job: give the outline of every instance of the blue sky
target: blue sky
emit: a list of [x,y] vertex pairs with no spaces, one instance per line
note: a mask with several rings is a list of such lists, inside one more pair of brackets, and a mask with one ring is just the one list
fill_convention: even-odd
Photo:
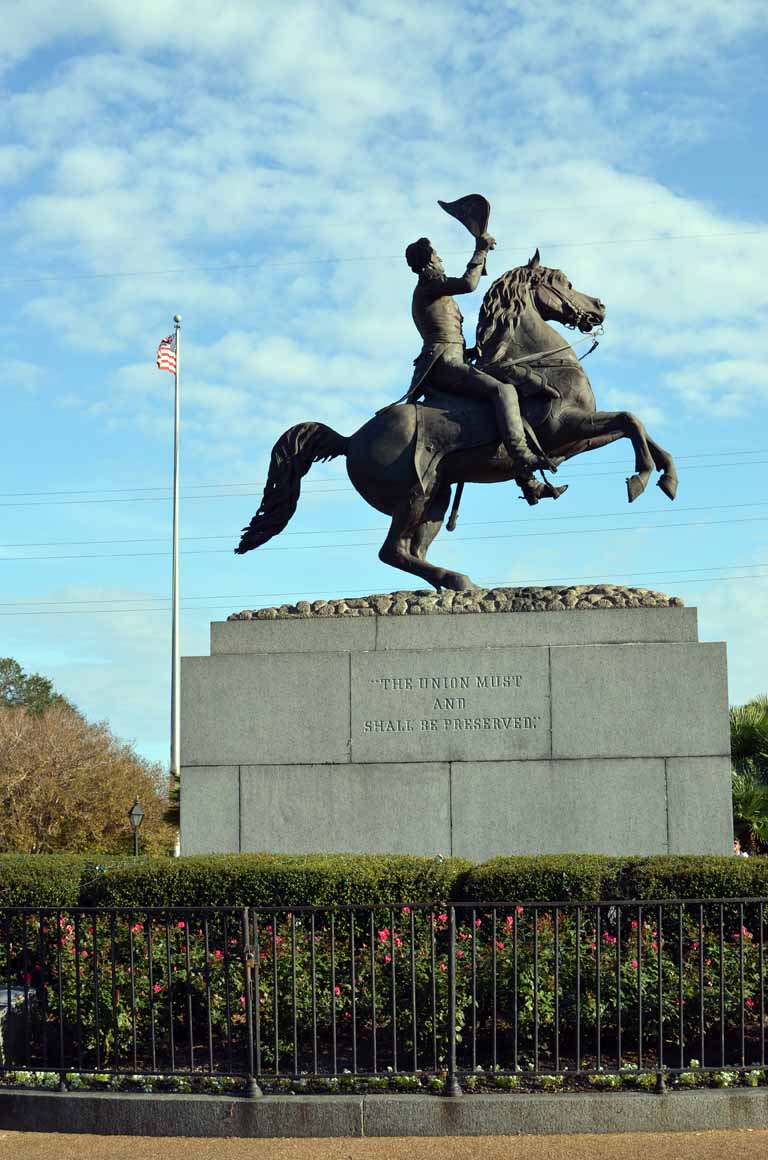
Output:
[[[674,506],[654,487],[629,508],[623,483],[632,463],[629,444],[618,443],[560,469],[571,490],[557,503],[528,510],[511,485],[467,488],[458,532],[438,539],[430,555],[487,583],[616,581],[659,589],[699,607],[702,639],[728,641],[731,701],[739,702],[768,689],[768,630],[766,626],[768,414],[765,13],[761,0],[625,3],[361,3],[71,0],[66,6],[30,0],[4,7],[0,68],[1,365],[5,412],[0,563],[2,652],[47,675],[92,718],[105,719],[150,758],[168,760],[172,378],[154,367],[155,350],[177,311],[184,316],[182,468],[183,653],[207,653],[209,622],[238,609],[318,596],[385,591],[411,584],[375,557],[386,523],[354,494],[339,461],[312,469],[295,521],[276,542],[241,559],[231,551],[258,504],[271,444],[289,424],[315,418],[349,434],[406,386],[419,342],[410,317],[412,276],[401,255],[407,242],[427,233],[456,273],[469,257],[468,235],[435,204],[477,190],[492,203],[492,277],[526,260],[534,250],[608,307],[604,338],[586,366],[602,409],[633,409],[677,460],[682,484]],[[470,339],[485,284],[463,307]]]

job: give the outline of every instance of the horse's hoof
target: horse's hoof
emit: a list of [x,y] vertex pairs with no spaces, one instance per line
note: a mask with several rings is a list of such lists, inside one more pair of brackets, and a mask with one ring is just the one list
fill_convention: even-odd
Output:
[[643,493],[646,487],[647,479],[643,478],[640,474],[636,474],[626,479],[628,496],[628,502],[631,503]]
[[456,591],[472,591],[477,590],[477,585],[475,585],[467,575],[456,572],[445,572],[442,578],[439,587]]
[[678,482],[677,477],[665,472],[660,478],[657,484],[662,491],[670,500],[674,500],[677,494]]

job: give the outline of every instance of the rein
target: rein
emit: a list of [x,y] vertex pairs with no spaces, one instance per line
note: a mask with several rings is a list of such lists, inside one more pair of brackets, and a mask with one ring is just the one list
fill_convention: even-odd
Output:
[[549,350],[536,352],[510,361],[505,360],[507,366],[513,366],[535,361],[539,359],[560,353],[573,348],[591,339],[592,343],[589,350],[577,358],[581,362],[596,349],[599,344],[599,339],[593,335],[600,335],[604,334],[603,327],[599,328],[574,343],[568,343]]

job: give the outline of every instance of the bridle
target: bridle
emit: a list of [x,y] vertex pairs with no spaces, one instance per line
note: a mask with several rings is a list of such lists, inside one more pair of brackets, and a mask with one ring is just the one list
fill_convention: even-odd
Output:
[[[566,343],[556,348],[537,352],[509,361],[505,360],[505,366],[512,366],[535,362],[542,358],[561,353],[591,340],[591,347],[582,355],[577,357],[578,361],[583,361],[599,346],[599,339],[604,333],[603,325],[599,324],[574,343]],[[567,304],[573,314],[573,321],[564,321],[560,323],[570,329],[580,329],[579,323],[588,317],[588,311],[582,311],[559,287],[554,287],[550,280],[545,283],[557,293],[561,300]],[[528,287],[532,306],[537,309],[531,290],[543,281],[540,277],[536,282],[528,281]]]
[[[571,329],[581,329],[581,323],[589,318],[589,312],[578,307],[565,291],[553,283],[552,279],[544,279],[540,278],[535,281],[531,280],[528,285],[530,289],[542,284],[546,285],[556,293],[560,299],[571,311],[572,318],[568,320],[559,320],[564,327]],[[597,332],[603,333],[601,325],[597,328],[590,327],[590,334]]]

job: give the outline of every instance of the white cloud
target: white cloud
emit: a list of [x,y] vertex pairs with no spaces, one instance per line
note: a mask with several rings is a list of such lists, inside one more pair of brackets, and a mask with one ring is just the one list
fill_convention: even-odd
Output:
[[0,362],[0,381],[5,393],[20,391],[31,393],[36,393],[45,380],[46,372],[42,366],[25,360],[8,359]]
[[[164,3],[121,9],[109,3],[78,5],[50,26],[51,38],[87,23],[93,37],[112,37],[122,52],[82,53],[32,93],[11,98],[5,117],[55,156],[49,187],[23,203],[19,251],[38,263],[70,254],[85,272],[150,271],[145,277],[57,285],[25,308],[81,347],[108,350],[144,334],[154,308],[182,296],[187,310],[223,322],[259,310],[274,341],[293,342],[298,328],[308,362],[324,332],[346,350],[413,342],[406,311],[410,277],[401,265],[352,262],[315,271],[299,264],[279,319],[280,298],[289,276],[282,263],[321,256],[399,253],[420,218],[428,229],[435,195],[455,192],[456,174],[481,167],[493,204],[500,260],[515,260],[509,244],[583,237],[586,241],[672,233],[718,233],[750,227],[668,191],[659,182],[618,169],[622,149],[596,94],[658,72],[675,59],[708,59],[757,19],[757,6],[742,2],[724,15],[717,4],[622,6],[584,29],[595,89],[585,88],[586,66],[574,61],[567,38],[555,35],[566,7],[516,4],[504,18],[486,13],[468,39],[460,8],[425,4],[418,17],[404,5],[325,13],[312,2],[296,5],[288,22],[276,6],[218,5]],[[658,312],[661,292],[669,332],[711,310],[715,278],[719,302],[734,315],[766,293],[752,261],[755,239],[624,246],[621,267],[612,248],[555,248],[544,254],[609,299],[610,319],[630,315],[629,333]],[[565,123],[548,139],[548,100],[561,100],[570,120],[590,124],[591,158],[582,162]],[[184,53],[179,60],[156,55],[183,9]],[[246,263],[254,271],[200,271],[158,277],[152,271]],[[441,76],[462,64],[464,93],[459,103]],[[560,200],[562,208],[542,222],[540,205]],[[435,226],[459,249],[455,224]],[[573,220],[567,206],[589,203]],[[382,232],[376,219],[397,223]],[[498,34],[483,39],[492,22]]]
[[656,427],[663,427],[667,420],[664,410],[660,407],[649,403],[647,397],[620,387],[603,390],[600,395],[600,410],[626,410],[636,413],[641,419],[646,428]]
[[727,641],[729,697],[731,704],[740,704],[768,691],[768,622],[764,613],[768,588],[768,580],[752,575],[745,569],[743,578],[704,586],[687,602],[699,605],[699,634],[701,640],[722,640]]
[[723,416],[745,414],[751,406],[768,400],[768,367],[763,359],[756,358],[734,358],[690,365],[666,376],[667,382],[677,390],[685,401],[696,407],[705,407],[711,414]]
[[[38,609],[47,614],[34,617],[3,616],[5,647],[28,671],[41,671],[92,720],[108,719],[117,736],[137,741],[143,751],[151,750],[154,742],[163,735],[168,718],[170,659],[170,612],[134,611],[158,606],[144,589],[124,586],[65,585],[41,594]],[[201,650],[200,630],[196,625],[184,640],[184,652]],[[142,723],[141,737],[133,732],[138,721]],[[84,615],[75,615],[83,608],[91,610]],[[95,611],[101,604],[105,611]]]
[[0,185],[13,185],[23,180],[39,159],[36,150],[26,145],[14,144],[0,146]]

